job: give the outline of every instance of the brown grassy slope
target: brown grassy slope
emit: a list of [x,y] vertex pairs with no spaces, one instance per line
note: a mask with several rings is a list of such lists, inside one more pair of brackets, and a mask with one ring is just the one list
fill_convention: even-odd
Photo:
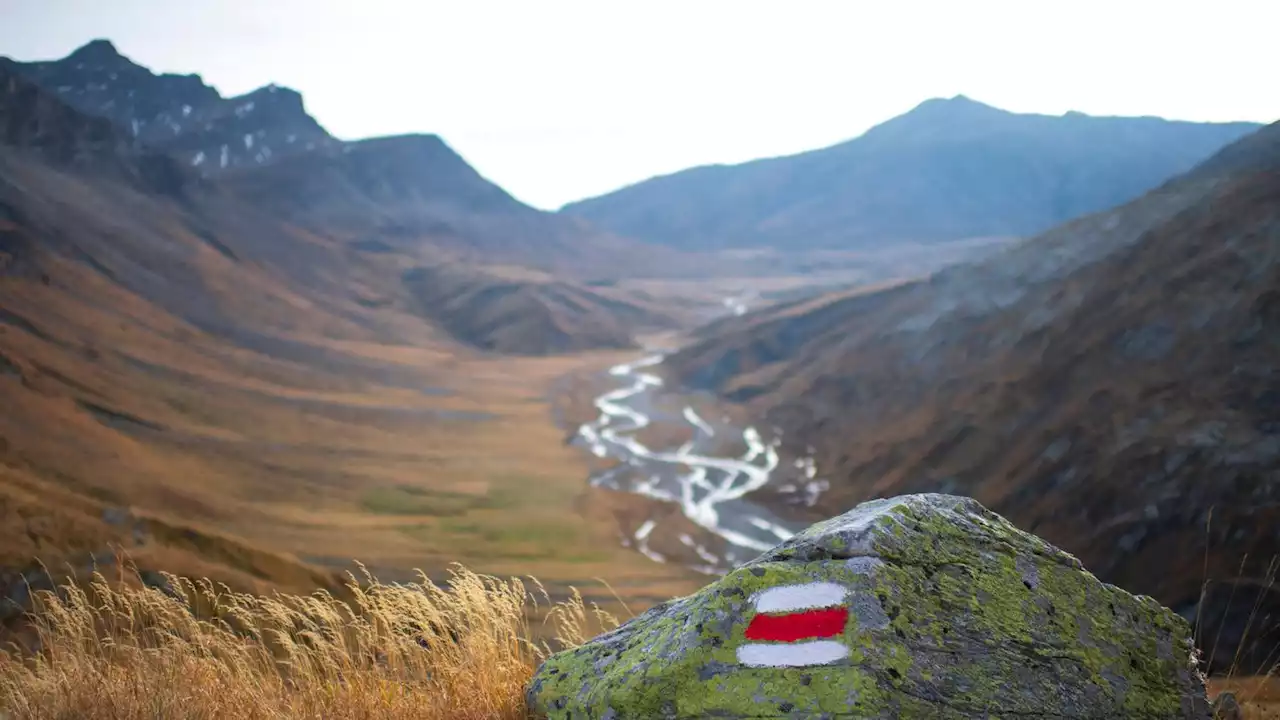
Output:
[[[3,462],[82,498],[96,517],[118,512],[270,549],[323,566],[345,565],[355,556],[381,567],[443,567],[454,559],[515,574],[537,569],[551,581],[607,576],[617,581],[631,597],[657,597],[684,587],[680,572],[652,566],[614,546],[611,526],[581,518],[576,508],[585,487],[586,468],[553,421],[546,397],[553,382],[579,364],[610,361],[577,358],[536,361],[466,358],[447,348],[435,350],[365,343],[335,343],[325,348],[335,371],[263,357],[183,325],[155,310],[123,325],[98,308],[70,303],[59,287],[74,278],[54,267],[48,287],[37,281],[0,281],[0,296],[24,325],[5,324],[0,339],[7,369],[0,383],[7,410],[0,419]],[[226,564],[221,580],[236,581],[245,563],[185,542],[184,536],[147,526],[141,545],[162,554],[177,546]],[[29,306],[11,303],[20,291],[31,293]],[[284,580],[280,572],[259,572],[259,580]],[[125,530],[129,552],[142,553]],[[56,536],[40,547],[58,547]],[[158,561],[145,567],[170,569]]]
[[[552,420],[547,395],[553,381],[574,370],[613,360],[589,356],[525,361],[474,355],[410,311],[395,307],[400,273],[356,256],[333,238],[272,220],[168,163],[182,183],[139,184],[139,156],[94,122],[36,94],[34,107],[5,101],[6,138],[22,146],[0,146],[0,456],[6,492],[23,521],[12,525],[10,573],[28,571],[34,555],[84,570],[84,547],[101,556],[121,542],[145,568],[213,576],[240,589],[313,587],[325,568],[346,565],[354,556],[387,568],[442,567],[454,560],[512,573],[537,570],[552,583],[608,575],[639,605],[687,587],[687,574],[651,565],[614,546],[611,528],[577,513],[586,471]],[[11,77],[0,86],[19,98],[28,91]]]
[[[461,357],[455,351],[345,342],[325,347],[335,372],[260,356],[191,328],[152,308],[123,324],[98,307],[71,303],[61,284],[83,279],[54,267],[47,287],[37,280],[0,280],[0,296],[21,322],[0,327],[0,351],[7,365],[0,386],[7,410],[0,419],[3,461],[88,503],[92,529],[100,534],[110,511],[156,520],[136,546],[130,529],[116,533],[144,567],[212,575],[241,589],[261,588],[260,580],[304,588],[291,569],[255,571],[255,583],[243,583],[247,562],[156,527],[190,527],[200,537],[215,537],[285,553],[322,566],[346,565],[354,556],[384,568],[442,567],[455,560],[516,574],[536,570],[553,582],[609,577],[629,599],[642,605],[687,587],[684,573],[653,566],[615,546],[612,525],[580,517],[577,505],[585,492],[586,469],[576,451],[565,447],[546,402],[553,381],[591,358],[549,359],[543,362]],[[55,527],[33,552],[53,564],[63,559],[56,551],[71,538]],[[224,567],[217,571],[171,555],[176,547]],[[41,489],[33,493],[36,506],[52,512],[54,496]],[[107,293],[101,305],[126,306]],[[12,302],[30,292],[29,305]]]
[[679,324],[678,315],[660,303],[640,300],[608,288],[596,289],[551,277],[511,277],[481,268],[464,270],[455,265],[411,268],[403,274],[404,283],[418,313],[433,320],[457,338],[481,348],[498,352],[532,354],[556,354],[594,348],[636,348],[636,334]]
[[[1280,185],[1275,172],[1234,174],[1230,166],[1177,181],[1132,204],[1064,226],[976,267],[950,269],[925,280],[873,295],[841,301],[758,334],[726,332],[671,359],[678,373],[749,399],[785,430],[788,441],[818,446],[818,470],[834,484],[820,509],[828,514],[868,497],[929,489],[971,494],[995,510],[1076,554],[1098,575],[1194,616],[1206,571],[1215,580],[1201,609],[1205,644],[1212,645],[1224,617],[1219,664],[1242,639],[1248,641],[1245,664],[1258,667],[1278,641],[1273,631],[1244,636],[1250,618],[1270,630],[1280,619],[1280,597],[1268,581],[1268,561],[1280,551],[1277,535],[1277,399],[1275,297],[1280,288],[1276,251],[1280,220]],[[841,304],[845,308],[790,347],[776,338]],[[776,368],[743,360],[781,345]],[[1275,125],[1261,136],[1275,141]]]

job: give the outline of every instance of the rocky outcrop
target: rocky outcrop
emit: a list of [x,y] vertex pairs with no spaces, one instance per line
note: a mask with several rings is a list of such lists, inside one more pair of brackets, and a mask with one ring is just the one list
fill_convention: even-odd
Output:
[[658,606],[618,628],[579,647],[552,656],[540,667],[527,691],[529,706],[551,718],[987,718],[1208,719],[1211,715],[1186,620],[1155,602],[1098,581],[1072,556],[1017,528],[971,499],[929,493],[868,502],[839,517],[814,526],[691,596]]
[[273,84],[240,96],[224,98],[197,75],[158,74],[122,55],[111,42],[99,38],[59,60],[21,63],[0,57],[0,66],[27,78],[75,110],[111,122],[128,140],[172,154],[186,167],[206,176],[230,169],[261,166],[278,158],[318,148],[335,147],[340,144],[305,110],[301,94]]
[[[193,180],[173,158],[142,146],[134,140],[126,137],[108,121],[82,114],[14,71],[10,64],[0,63],[0,162],[9,147],[17,148],[58,168],[71,168],[120,181],[147,191],[172,196],[181,195]],[[12,224],[24,214],[18,209],[0,199],[0,231],[9,236],[17,232]],[[11,176],[13,169],[3,166],[3,174]]]

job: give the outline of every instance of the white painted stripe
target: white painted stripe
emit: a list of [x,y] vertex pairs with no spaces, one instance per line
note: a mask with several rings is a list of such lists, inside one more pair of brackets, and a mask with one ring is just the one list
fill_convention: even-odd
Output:
[[827,582],[814,582],[803,584],[773,587],[760,592],[754,597],[754,604],[757,611],[762,613],[789,612],[826,607],[841,604],[848,591],[843,585]]
[[849,648],[841,643],[829,640],[817,640],[807,642],[780,644],[748,644],[740,646],[737,650],[737,659],[741,664],[754,667],[797,667],[828,664],[841,660],[849,655]]

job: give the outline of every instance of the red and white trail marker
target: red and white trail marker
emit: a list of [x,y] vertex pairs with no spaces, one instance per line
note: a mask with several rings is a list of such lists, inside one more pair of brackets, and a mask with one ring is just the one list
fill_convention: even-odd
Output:
[[744,633],[747,642],[737,649],[739,663],[755,667],[797,667],[828,664],[849,656],[849,648],[837,638],[843,633],[850,611],[843,605],[848,590],[841,585],[825,581],[774,587],[757,593],[752,599],[756,613]]

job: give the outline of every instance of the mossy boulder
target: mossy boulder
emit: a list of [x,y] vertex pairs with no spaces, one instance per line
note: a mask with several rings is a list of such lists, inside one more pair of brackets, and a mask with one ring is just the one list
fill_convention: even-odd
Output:
[[1211,714],[1187,622],[1150,598],[1135,596],[1095,579],[1074,557],[1017,528],[971,499],[929,493],[868,502],[839,517],[815,525],[694,594],[656,607],[578,648],[553,655],[538,669],[526,693],[534,712],[556,720],[655,720],[661,718],[984,718],[1209,719]]

